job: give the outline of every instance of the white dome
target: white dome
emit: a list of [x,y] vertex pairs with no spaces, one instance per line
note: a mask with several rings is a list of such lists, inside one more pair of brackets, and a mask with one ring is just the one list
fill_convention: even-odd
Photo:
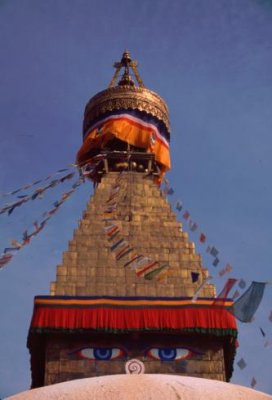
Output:
[[141,374],[139,375],[114,375],[82,379],[65,382],[40,388],[27,391],[7,398],[13,400],[74,400],[166,400],[237,400],[271,400],[272,396],[241,386],[214,380],[173,375],[153,374]]

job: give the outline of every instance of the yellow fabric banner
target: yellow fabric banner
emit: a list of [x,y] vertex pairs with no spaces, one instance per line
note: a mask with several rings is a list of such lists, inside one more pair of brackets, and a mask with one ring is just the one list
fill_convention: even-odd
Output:
[[146,149],[147,152],[154,153],[156,161],[162,165],[164,171],[169,170],[171,166],[170,158],[169,145],[166,139],[162,136],[154,125],[145,123],[145,122],[135,118],[127,116],[125,117],[114,116],[100,126],[92,130],[87,135],[77,155],[77,162],[81,163],[88,158],[88,151],[95,149],[105,149],[106,145],[111,139],[116,138],[126,142],[131,145]]

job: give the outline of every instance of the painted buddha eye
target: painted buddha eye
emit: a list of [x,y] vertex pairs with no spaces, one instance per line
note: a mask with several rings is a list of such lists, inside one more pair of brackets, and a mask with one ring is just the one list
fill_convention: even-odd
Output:
[[109,348],[97,347],[93,348],[89,347],[91,348],[83,348],[76,351],[76,353],[79,357],[92,360],[110,360],[121,359],[126,357],[126,353],[123,349],[119,348]]
[[182,360],[187,359],[192,357],[193,353],[189,349],[183,348],[152,348],[147,350],[146,355],[147,356],[154,359],[158,360],[167,361]]

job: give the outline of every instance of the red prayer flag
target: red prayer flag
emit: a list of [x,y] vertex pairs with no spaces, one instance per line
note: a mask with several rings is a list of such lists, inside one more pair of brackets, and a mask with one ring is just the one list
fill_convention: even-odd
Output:
[[7,254],[2,254],[0,257],[0,268],[4,267],[8,262],[12,259],[13,255],[9,253],[5,253]]
[[224,287],[217,297],[217,299],[220,298],[227,298],[227,297],[233,286],[234,286],[237,281],[237,279],[233,278],[229,278],[225,284]]

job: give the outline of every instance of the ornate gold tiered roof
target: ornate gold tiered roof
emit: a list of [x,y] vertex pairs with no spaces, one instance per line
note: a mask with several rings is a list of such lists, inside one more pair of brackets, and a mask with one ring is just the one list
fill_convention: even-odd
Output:
[[[169,133],[170,131],[170,125],[169,121],[168,108],[164,100],[155,92],[145,88],[137,70],[137,62],[131,60],[129,53],[125,51],[120,62],[114,64],[116,71],[107,89],[100,92],[90,99],[86,106],[84,115],[83,132],[99,117],[104,114],[121,109],[125,110],[129,109],[143,111],[162,121]],[[122,68],[124,68],[124,72],[119,82],[116,85],[118,74]],[[135,84],[130,73],[130,69],[133,72],[138,85]]]

